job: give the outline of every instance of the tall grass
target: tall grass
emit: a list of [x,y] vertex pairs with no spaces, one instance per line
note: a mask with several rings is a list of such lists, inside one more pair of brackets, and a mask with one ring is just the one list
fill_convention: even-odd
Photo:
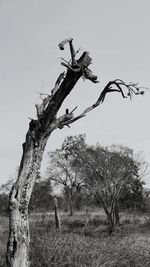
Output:
[[[90,221],[86,224],[84,213],[71,217],[64,215],[62,217],[62,224],[63,226],[61,234],[55,230],[54,215],[45,215],[32,217],[30,221],[31,237],[31,250],[30,254],[31,262],[31,267],[39,267],[43,266],[48,267],[150,267],[150,218],[142,221],[138,217],[133,222],[132,217],[124,218],[124,222],[122,224],[111,237],[108,235],[107,226],[105,219],[100,217],[97,215],[91,216]],[[0,222],[0,267],[5,267],[5,256],[7,237],[8,232],[6,219],[2,219]]]
[[0,267],[5,267],[6,265],[6,250],[7,246],[8,232],[8,218],[4,217],[0,217]]

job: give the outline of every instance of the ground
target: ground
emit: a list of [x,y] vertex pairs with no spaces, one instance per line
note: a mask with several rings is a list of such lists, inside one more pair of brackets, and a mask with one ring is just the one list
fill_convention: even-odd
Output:
[[[48,267],[87,267],[85,266],[94,267],[150,267],[150,216],[141,214],[124,214],[122,217],[121,224],[113,235],[109,237],[108,233],[107,224],[103,212],[97,212],[88,214],[88,218],[84,212],[75,214],[72,218],[65,214],[61,214],[62,225],[62,229],[61,233],[55,230],[54,214],[50,213],[42,214],[31,214],[30,217],[31,241],[31,251],[30,255],[31,259],[31,267],[39,267],[43,266]],[[0,267],[6,266],[5,259],[6,246],[8,233],[8,219],[5,217],[1,217],[0,224]]]

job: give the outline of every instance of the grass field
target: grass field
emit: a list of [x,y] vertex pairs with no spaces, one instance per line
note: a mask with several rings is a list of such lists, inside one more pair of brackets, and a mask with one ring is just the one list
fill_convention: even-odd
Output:
[[[135,214],[126,215],[122,216],[122,223],[117,229],[115,233],[111,236],[108,235],[107,225],[104,214],[95,212],[90,214],[88,223],[86,226],[86,217],[84,213],[80,213],[70,217],[64,214],[61,214],[62,224],[62,232],[60,233],[55,230],[54,214],[35,214],[30,216],[31,242],[31,267],[39,267],[43,266],[48,267],[87,267],[85,266],[94,267],[150,267],[150,217],[145,215]],[[6,266],[5,261],[6,244],[8,233],[8,220],[4,217],[0,217],[0,267]]]

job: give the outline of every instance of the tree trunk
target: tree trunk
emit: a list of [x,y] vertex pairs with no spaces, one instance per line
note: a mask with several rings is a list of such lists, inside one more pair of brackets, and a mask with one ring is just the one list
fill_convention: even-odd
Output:
[[35,181],[37,175],[39,170],[44,150],[47,141],[46,139],[42,139],[38,147],[34,147],[34,144],[29,137],[31,135],[27,134],[26,144],[24,146],[24,150],[17,182],[14,185],[11,191],[9,203],[9,238],[7,248],[7,265],[11,267],[28,267],[30,262],[29,259],[29,250],[30,238],[29,229],[28,210],[28,206],[33,188]]
[[72,199],[72,195],[70,191],[72,190],[69,188],[67,190],[68,194],[69,206],[69,216],[73,216],[74,213]]
[[115,213],[115,217],[116,225],[119,225],[120,223],[120,217],[119,213],[118,204],[116,203],[114,211]]
[[60,232],[61,230],[61,224],[59,212],[58,205],[58,201],[56,196],[54,196],[54,204],[55,216],[55,220],[56,230],[57,228]]
[[113,214],[111,213],[110,212],[107,216],[109,231],[110,236],[115,230],[116,228],[115,218]]
[[106,206],[106,204],[105,206],[103,202],[102,205],[102,206],[106,214],[106,216],[108,224],[109,233],[110,235],[114,232],[116,228],[116,224],[115,211],[113,203],[112,202],[112,206],[111,208]]

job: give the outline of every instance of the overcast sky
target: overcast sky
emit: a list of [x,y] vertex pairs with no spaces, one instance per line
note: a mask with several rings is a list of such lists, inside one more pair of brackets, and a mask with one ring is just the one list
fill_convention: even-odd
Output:
[[[22,148],[29,121],[28,117],[35,118],[35,103],[40,102],[38,92],[49,93],[63,68],[60,64],[60,56],[69,60],[69,53],[66,46],[65,51],[60,51],[57,44],[67,37],[73,37],[76,50],[81,46],[81,51],[89,51],[93,61],[91,68],[99,77],[100,83],[95,85],[89,82],[80,80],[74,90],[62,106],[61,111],[63,115],[65,108],[73,108],[78,105],[77,113],[95,102],[101,91],[110,80],[120,78],[127,82],[139,82],[141,86],[150,87],[150,0],[95,0],[91,1],[87,0],[0,0],[0,123],[0,183],[4,183],[9,177],[14,175],[22,154]],[[98,142],[102,145],[123,144],[132,148],[137,152],[142,151],[146,161],[150,164],[150,125],[149,121],[150,99],[150,91],[143,96],[135,97],[132,101],[122,99],[120,95],[110,94],[102,105],[87,115],[87,117],[71,125],[71,129],[67,128],[53,132],[47,146],[47,151],[52,150],[60,146],[67,135],[86,133],[88,143],[93,144]],[[147,174],[146,181],[150,187],[150,178]],[[46,166],[46,152],[43,161],[43,166]]]

